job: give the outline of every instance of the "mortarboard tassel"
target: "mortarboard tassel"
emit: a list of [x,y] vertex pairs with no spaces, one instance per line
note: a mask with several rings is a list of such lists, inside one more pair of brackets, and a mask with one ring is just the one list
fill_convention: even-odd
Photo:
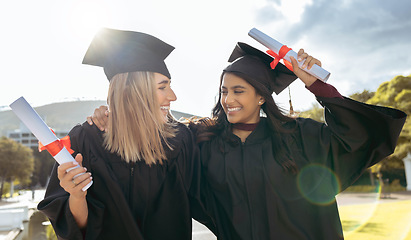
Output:
[[292,116],[296,113],[294,112],[291,98],[291,93],[290,88],[288,85],[289,95],[289,104],[290,106],[289,115]]

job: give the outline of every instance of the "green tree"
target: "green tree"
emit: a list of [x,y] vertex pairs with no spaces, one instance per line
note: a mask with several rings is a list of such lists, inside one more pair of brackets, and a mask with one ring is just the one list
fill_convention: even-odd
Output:
[[366,102],[370,99],[375,95],[375,92],[370,92],[367,90],[365,90],[361,93],[355,93],[349,96],[351,99],[361,102]]
[[314,103],[313,105],[312,103],[312,108],[306,111],[300,113],[299,116],[300,117],[306,118],[310,118],[317,121],[322,122],[324,122],[324,110],[318,103]]
[[53,225],[48,225],[46,229],[47,240],[58,240],[58,239],[52,226]]
[[372,98],[367,101],[367,103],[380,105],[398,108],[404,111],[409,113],[411,110],[410,99],[409,97],[411,93],[411,75],[406,77],[402,76],[398,76],[390,81],[385,82],[380,85],[375,94]]
[[[377,90],[374,96],[367,101],[367,103],[396,108],[401,110],[405,112],[408,116],[411,114],[411,75],[409,76],[398,76],[394,78],[390,81],[382,83]],[[411,123],[408,117],[404,126],[397,143],[397,146],[394,153],[382,162],[382,166],[381,170],[387,172],[391,172],[396,169],[404,169],[402,160],[411,150]]]
[[34,161],[31,149],[6,137],[2,137],[0,140],[0,179],[1,183],[0,192],[0,200],[3,194],[4,184],[6,181],[19,180],[23,184],[29,184],[30,180],[34,167]]
[[31,179],[31,187],[36,187],[36,185],[40,185],[41,187],[45,187],[52,170],[53,165],[56,161],[55,160],[48,151],[44,151],[40,152],[36,149],[33,149],[34,162],[35,162],[34,166],[34,170]]

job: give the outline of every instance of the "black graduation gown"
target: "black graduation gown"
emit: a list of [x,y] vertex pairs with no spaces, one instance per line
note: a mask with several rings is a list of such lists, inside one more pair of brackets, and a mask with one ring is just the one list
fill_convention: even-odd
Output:
[[299,174],[286,173],[275,160],[276,154],[272,152],[271,139],[267,125],[267,119],[262,118],[258,126],[243,143],[234,135],[230,137],[237,138],[237,144],[229,144],[220,136],[204,143],[201,147],[201,158],[204,181],[202,192],[206,207],[216,222],[218,239],[231,240],[255,240],[268,239],[291,240],[328,240],[343,239],[341,223],[335,199],[335,195],[353,183],[367,168],[394,152],[396,142],[407,115],[399,110],[368,105],[345,98],[323,98],[316,98],[325,108],[326,125],[309,119],[298,118],[291,126],[285,126],[295,130],[283,136],[288,138],[288,146],[299,169]]
[[[175,150],[166,152],[168,158],[162,165],[157,164],[150,167],[142,161],[128,164],[117,155],[104,150],[102,133],[95,127],[84,123],[73,128],[69,134],[73,151],[83,153],[83,164],[92,174],[94,183],[88,190],[86,197],[89,211],[85,239],[151,239],[155,240],[164,239],[174,239],[183,240],[192,238],[192,217],[202,222],[199,209],[199,192],[200,164],[198,147],[191,133],[185,125],[178,124],[178,132],[176,137],[169,141]],[[68,205],[69,194],[60,187],[56,171],[57,163],[53,169],[50,181],[44,199],[38,205],[38,209],[49,217],[56,233],[60,239],[83,239],[82,233],[75,222]]]

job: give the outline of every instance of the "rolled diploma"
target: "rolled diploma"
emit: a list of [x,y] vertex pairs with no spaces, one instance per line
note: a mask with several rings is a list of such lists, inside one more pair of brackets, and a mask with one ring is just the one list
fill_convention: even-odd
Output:
[[[280,48],[284,45],[262,32],[255,28],[254,28],[249,31],[248,35],[256,40],[269,49],[273,51],[278,54]],[[304,69],[301,67],[305,61],[305,60],[301,62],[298,62],[299,67],[308,73],[316,77],[324,82],[325,82],[329,79],[330,73],[321,67],[315,64],[313,65],[311,69],[308,70],[307,68]],[[284,59],[290,62],[291,62],[290,56],[294,57],[296,60],[298,55],[295,51],[291,50],[285,55]]]
[[[59,139],[54,134],[50,129],[37,113],[24,98],[25,97],[21,97],[9,105],[13,111],[27,127],[36,137],[41,143],[45,146]],[[63,147],[60,152],[55,155],[54,158],[59,164],[70,162],[75,162],[75,160],[65,147]],[[92,180],[89,184],[82,188],[83,191],[86,191],[92,184]],[[68,170],[74,169],[81,166],[76,166]],[[77,174],[74,178],[78,176]]]

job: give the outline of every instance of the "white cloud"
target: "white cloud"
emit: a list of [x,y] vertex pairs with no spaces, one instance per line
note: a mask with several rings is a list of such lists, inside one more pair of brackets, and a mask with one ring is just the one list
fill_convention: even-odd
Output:
[[[411,1],[399,0],[390,2],[379,0],[364,0],[360,1],[352,0],[343,1],[331,0],[316,0],[305,6],[300,21],[293,23],[282,21],[281,29],[275,29],[270,32],[273,36],[279,35],[287,45],[296,48],[302,47],[309,53],[321,60],[324,67],[332,73],[329,83],[335,85],[341,93],[347,95],[367,89],[374,92],[383,81],[388,81],[397,75],[403,74],[407,75],[411,74],[411,57],[410,53],[411,25]],[[272,20],[277,20],[269,15],[261,15],[259,19],[263,18],[268,28]]]
[[[246,35],[251,28],[256,27],[295,49],[302,48],[322,61],[324,67],[332,73],[329,83],[333,84],[345,95],[366,89],[375,90],[379,84],[399,74],[409,75],[411,71],[411,58],[409,53],[411,25],[410,2],[406,0],[387,2],[380,0],[347,0],[343,1],[329,0],[279,0],[265,1],[231,0],[221,1],[215,0],[198,2],[189,0],[163,1],[143,1],[111,0],[102,2],[93,0],[75,0],[71,1],[55,0],[35,1],[25,0],[17,2],[7,1],[1,4],[0,26],[2,33],[0,64],[2,68],[2,82],[0,90],[0,106],[9,104],[23,94],[34,106],[70,98],[106,99],[108,82],[100,68],[81,65],[82,58],[95,31],[100,26],[146,32],[166,41],[177,48],[166,61],[173,77],[173,87],[179,99],[171,107],[176,110],[209,116],[218,88],[219,77],[236,42],[241,41],[260,48],[259,44]],[[291,87],[295,109],[308,109],[315,100],[301,82],[296,82]],[[288,109],[288,93],[275,97],[278,102]]]

